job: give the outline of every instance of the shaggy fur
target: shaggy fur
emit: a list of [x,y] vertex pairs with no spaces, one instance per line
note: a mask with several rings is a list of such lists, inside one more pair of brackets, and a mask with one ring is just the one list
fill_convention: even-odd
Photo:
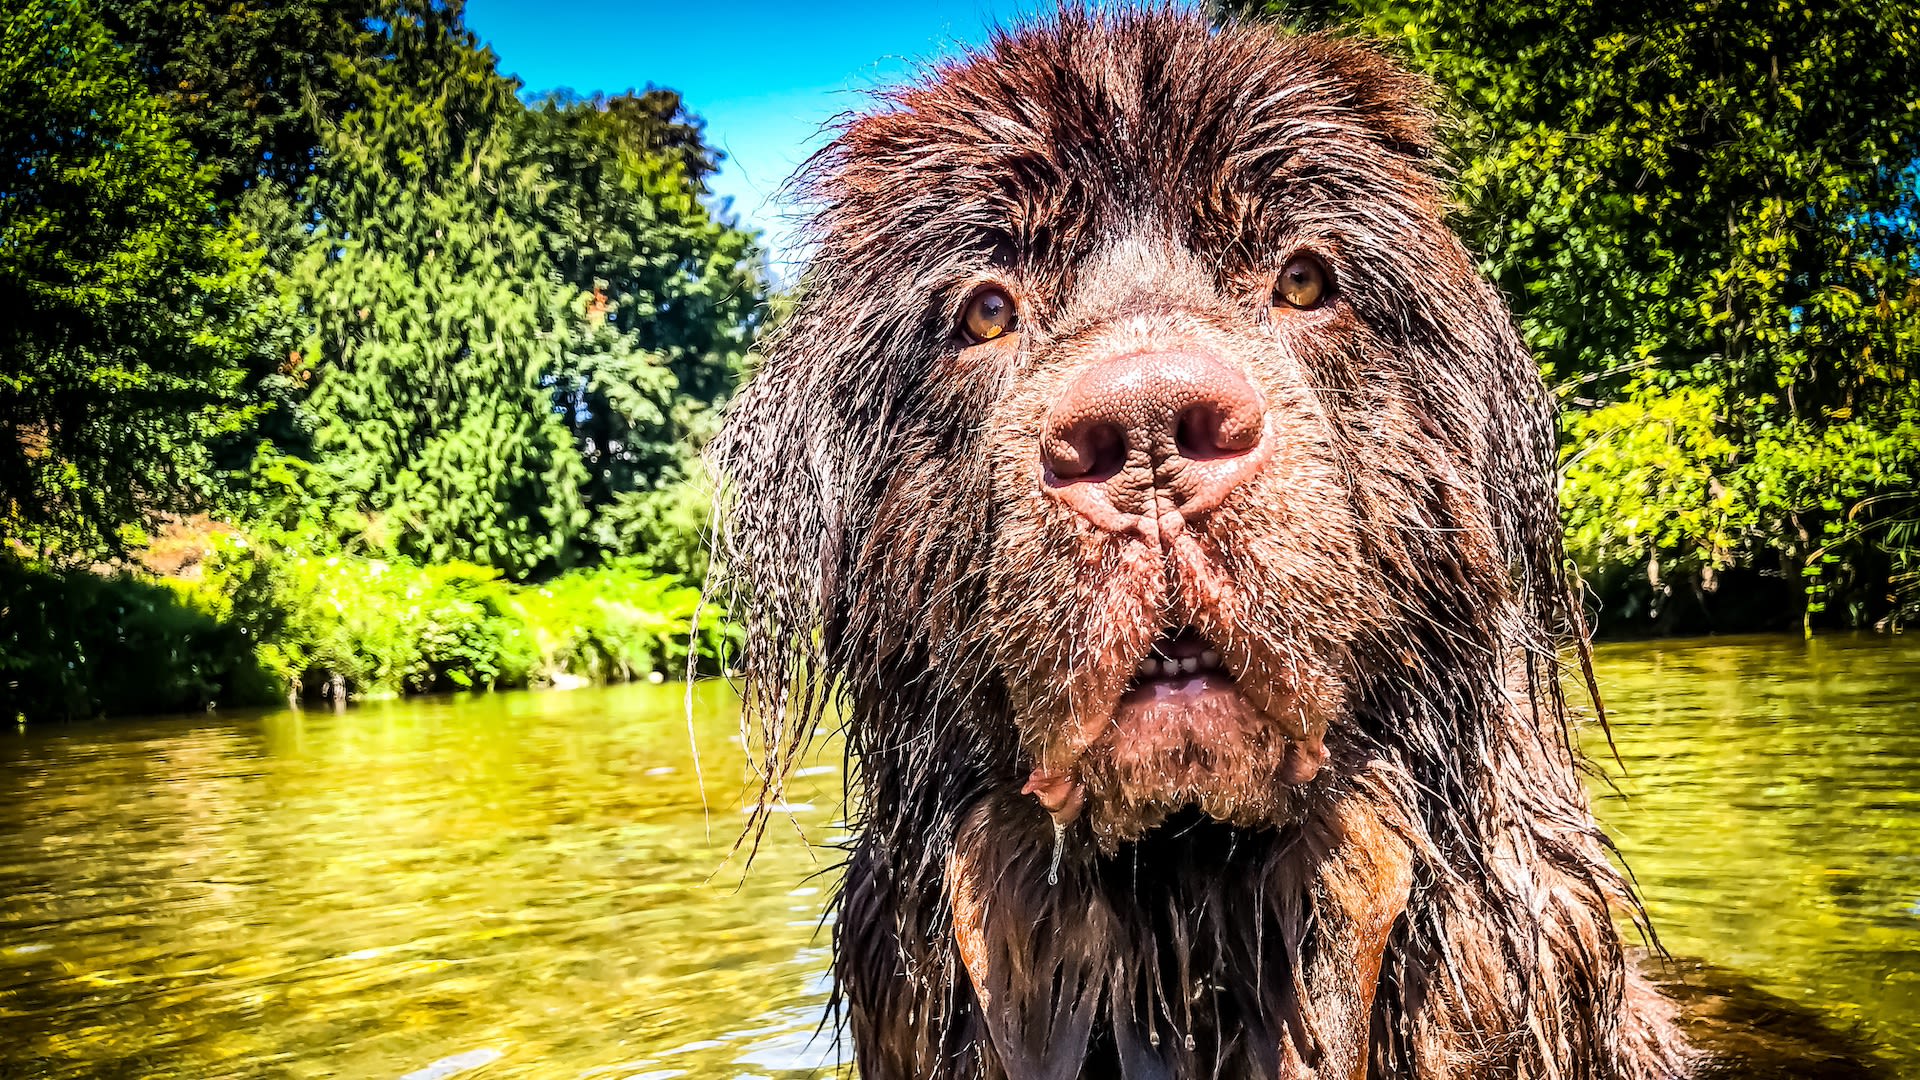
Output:
[[[857,817],[835,931],[838,982],[865,1080],[905,1077],[1654,1077],[1682,1072],[1688,1060],[1663,1000],[1631,969],[1611,914],[1638,909],[1589,811],[1559,689],[1559,656],[1585,648],[1572,627],[1554,491],[1550,402],[1502,304],[1446,227],[1424,86],[1361,46],[1153,10],[1077,13],[1008,33],[850,120],[807,170],[816,251],[794,311],[735,404],[713,456],[726,486],[720,555],[748,636],[746,696],[772,799],[796,753],[830,711],[844,722]],[[1108,357],[1164,347],[1206,351],[1244,370],[1267,402],[1274,457],[1215,510],[1182,526],[1120,535],[1093,527],[1036,484],[1041,425],[1068,381]],[[1186,625],[1213,640],[1271,728],[1233,732],[1234,750],[1172,768],[1131,759],[1100,728],[1157,633]],[[955,333],[956,312],[983,281],[1003,285],[1020,304],[1018,332],[975,345]],[[1336,300],[1313,312],[1275,306],[1275,272],[1296,251],[1316,252],[1333,271]],[[1311,781],[1289,786],[1262,762],[1323,733],[1331,760]],[[1086,811],[1056,818],[1022,788],[1039,775],[1074,777]]]

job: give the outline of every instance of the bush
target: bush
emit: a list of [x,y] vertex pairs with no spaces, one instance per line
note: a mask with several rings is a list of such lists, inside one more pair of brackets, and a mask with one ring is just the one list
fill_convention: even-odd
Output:
[[[684,670],[695,616],[700,604],[700,590],[679,583],[675,578],[651,576],[637,560],[615,560],[599,568],[566,573],[544,586],[523,590],[517,602],[538,651],[537,677],[550,683],[568,676],[596,681],[625,681],[657,671],[670,675]],[[718,657],[718,611],[702,612],[702,652],[709,657]]]
[[199,587],[230,621],[246,627],[261,644],[260,661],[294,695],[351,693],[364,696],[525,685],[531,657],[497,571],[460,562],[424,567],[402,561],[279,550],[239,538],[223,542]]
[[403,560],[315,552],[299,543],[269,543],[227,530],[212,530],[191,579],[122,573],[60,572],[0,555],[0,716],[52,719],[110,713],[177,711],[314,696],[344,698],[628,680],[683,672],[698,613],[701,670],[712,672],[735,634],[716,607],[700,611],[700,592],[631,558],[568,572],[536,587],[508,584],[495,569],[460,562],[423,566]]
[[247,628],[227,621],[198,602],[196,590],[176,584],[124,574],[60,573],[0,552],[0,718],[59,719],[114,713],[198,710],[220,705],[258,704],[275,699],[275,681],[261,665]]
[[1663,387],[1650,381],[1632,387],[1624,400],[1566,416],[1562,466],[1569,553],[1600,600],[1603,628],[1678,630],[1783,628],[1795,621],[1845,626],[1896,625],[1920,618],[1920,388],[1909,388],[1871,425],[1837,414],[1813,421],[1783,422],[1737,436],[1729,433],[1723,396],[1716,387]]
[[1629,621],[1657,617],[1673,580],[1701,579],[1711,583],[1725,569],[1747,523],[1724,481],[1733,468],[1736,446],[1715,429],[1719,392],[1709,389],[1682,389],[1670,394],[1637,393],[1627,400],[1566,418],[1562,497],[1566,520],[1568,552],[1603,603],[1603,615]]
[[[230,537],[221,539],[199,587],[221,618],[240,626],[260,644],[259,663],[294,694],[342,694],[365,696],[624,680],[682,669],[700,594],[672,577],[656,576],[636,560],[615,560],[597,568],[572,570],[540,585],[513,585],[491,568],[460,562],[422,566],[403,560],[327,554]],[[717,609],[702,628],[701,654],[717,658],[725,635]]]

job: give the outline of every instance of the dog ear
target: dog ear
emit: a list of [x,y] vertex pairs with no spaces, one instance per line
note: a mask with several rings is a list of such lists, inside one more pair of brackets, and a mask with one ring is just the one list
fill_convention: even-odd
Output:
[[1294,44],[1303,64],[1321,70],[1337,107],[1347,111],[1361,129],[1371,133],[1383,149],[1396,156],[1429,168],[1437,164],[1440,156],[1436,117],[1432,105],[1438,94],[1431,81],[1412,72],[1369,43],[1324,33],[1313,35]]
[[831,403],[822,399],[825,362],[806,347],[808,337],[795,319],[773,334],[762,351],[760,366],[727,408],[721,431],[706,452],[715,483],[715,529],[708,591],[745,632],[745,649],[736,666],[744,672],[743,725],[758,728],[763,806],[776,801],[787,768],[811,732],[830,691],[822,630],[836,614],[840,585],[842,471],[833,451]]

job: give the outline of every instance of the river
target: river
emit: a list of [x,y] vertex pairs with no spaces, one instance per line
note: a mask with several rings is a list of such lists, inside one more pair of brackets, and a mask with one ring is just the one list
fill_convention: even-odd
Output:
[[[113,721],[0,732],[0,1077],[567,1077],[619,1079],[818,1076],[841,1052],[822,1027],[828,991],[823,903],[831,890],[843,777],[830,749],[803,766],[750,869],[734,847],[750,785],[730,689],[716,682],[696,688],[690,735],[680,687],[645,686],[377,703],[355,708]],[[1640,882],[1662,943],[1811,1008],[1879,1049],[1895,1075],[1920,1079],[1920,638],[1727,639],[1604,646],[1598,663],[1620,761],[1594,739],[1612,783],[1596,782],[1600,811]]]

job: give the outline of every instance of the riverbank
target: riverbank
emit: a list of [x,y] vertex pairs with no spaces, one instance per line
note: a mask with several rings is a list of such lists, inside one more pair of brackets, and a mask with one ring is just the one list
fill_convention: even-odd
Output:
[[700,612],[700,592],[673,576],[651,574],[630,559],[570,570],[536,584],[511,584],[495,569],[462,562],[433,565],[279,546],[227,530],[208,537],[205,548],[164,574],[141,568],[65,572],[6,553],[0,559],[0,716],[28,722],[98,715],[175,712],[306,699],[380,698],[422,693],[626,681],[683,670],[697,614],[703,663],[719,657],[726,631],[719,611]]
[[[676,575],[655,573],[637,559],[614,559],[529,584],[510,583],[495,569],[464,562],[431,565],[272,542],[228,527],[200,528],[145,549],[131,567],[66,571],[0,552],[0,717],[30,722],[105,715],[155,714],[306,700],[380,699],[427,693],[615,683],[683,673],[697,615],[701,669],[719,670],[733,630],[717,607],[701,610],[700,592]],[[1603,602],[1592,627],[1602,642],[1801,629],[1793,590],[1775,581],[1772,589],[1725,589],[1725,605],[1686,595],[1662,608]]]

